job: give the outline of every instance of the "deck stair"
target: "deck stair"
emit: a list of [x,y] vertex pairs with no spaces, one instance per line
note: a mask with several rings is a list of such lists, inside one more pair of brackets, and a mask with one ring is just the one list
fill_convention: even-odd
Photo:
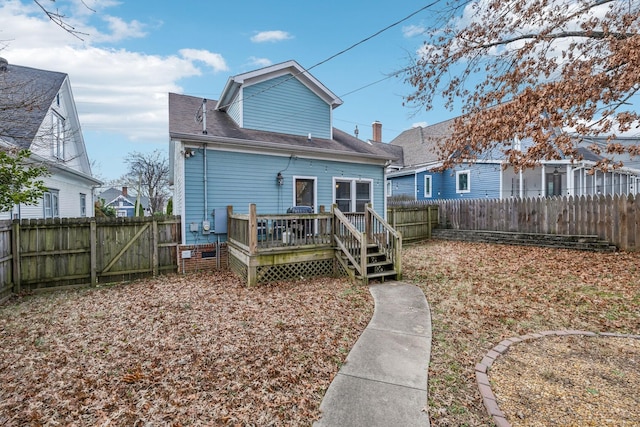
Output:
[[336,244],[336,259],[351,278],[366,284],[371,280],[401,280],[401,254],[402,240],[401,235],[388,224],[368,206],[362,215],[352,214],[345,215],[334,206],[335,229],[334,233]]

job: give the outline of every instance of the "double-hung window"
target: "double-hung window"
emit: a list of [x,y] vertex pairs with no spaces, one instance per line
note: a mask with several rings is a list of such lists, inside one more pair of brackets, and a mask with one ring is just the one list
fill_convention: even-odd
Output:
[[364,212],[366,205],[372,202],[372,180],[349,179],[341,178],[335,180],[335,195],[334,199],[339,209],[343,212]]
[[52,125],[51,129],[52,149],[52,155],[60,160],[64,160],[65,156],[65,121],[63,117],[54,111],[52,114]]
[[470,193],[470,170],[465,170],[463,171],[456,171],[456,193]]
[[80,215],[81,217],[85,217],[87,216],[86,207],[86,194],[80,193]]
[[59,217],[59,194],[58,190],[52,190],[50,189],[43,194],[43,214],[44,218],[52,218]]

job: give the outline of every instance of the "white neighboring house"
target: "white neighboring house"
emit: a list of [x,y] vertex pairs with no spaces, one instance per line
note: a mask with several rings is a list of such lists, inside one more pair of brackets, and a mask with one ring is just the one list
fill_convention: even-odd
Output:
[[92,176],[90,164],[86,150],[68,75],[64,73],[8,64],[6,60],[0,57],[0,145],[32,150],[31,160],[47,165],[50,173],[42,179],[48,190],[37,205],[15,205],[9,212],[0,212],[0,219],[19,219],[69,217],[94,217],[94,189],[102,183]]

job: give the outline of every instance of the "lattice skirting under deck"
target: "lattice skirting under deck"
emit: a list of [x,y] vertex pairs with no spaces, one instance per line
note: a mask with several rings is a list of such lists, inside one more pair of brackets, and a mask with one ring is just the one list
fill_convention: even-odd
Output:
[[329,259],[315,261],[299,262],[294,263],[266,266],[262,266],[256,267],[257,283],[265,283],[283,280],[298,279],[325,276],[334,276],[334,261]]
[[232,271],[246,282],[247,282],[248,278],[248,266],[246,265],[239,259],[230,253],[228,256],[229,258],[229,266]]

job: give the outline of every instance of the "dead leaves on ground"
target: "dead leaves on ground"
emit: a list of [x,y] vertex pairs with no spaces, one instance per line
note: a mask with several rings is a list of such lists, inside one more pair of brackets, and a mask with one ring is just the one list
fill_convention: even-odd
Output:
[[572,329],[640,334],[640,253],[594,253],[543,248],[442,241],[432,241],[425,244],[407,246],[403,255],[405,279],[413,281],[424,290],[432,310],[433,338],[429,378],[430,415],[434,426],[485,426],[491,422],[483,405],[475,381],[474,368],[488,350],[505,338],[547,330]]
[[373,304],[366,288],[353,288],[346,281],[329,279],[277,284],[248,289],[227,273],[195,276],[170,276],[108,288],[30,297],[0,308],[0,425],[183,425],[309,425],[318,415],[321,398],[351,347],[370,319]]

